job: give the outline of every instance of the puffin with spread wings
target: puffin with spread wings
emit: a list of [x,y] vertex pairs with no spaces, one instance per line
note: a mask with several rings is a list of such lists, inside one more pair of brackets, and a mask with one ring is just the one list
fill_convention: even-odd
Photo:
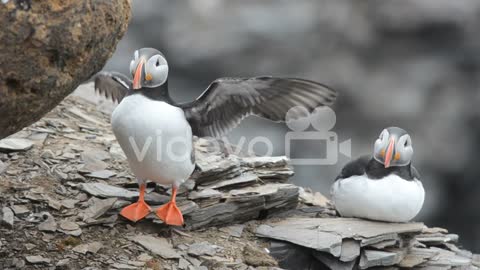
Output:
[[254,115],[277,122],[285,121],[285,115],[290,108],[301,105],[312,112],[316,107],[332,105],[336,98],[336,91],[322,84],[308,80],[293,78],[265,77],[243,78],[224,78],[215,80],[195,101],[181,104],[174,102],[169,95],[168,82],[169,67],[164,55],[158,50],[151,48],[143,48],[136,51],[130,65],[130,71],[133,81],[122,74],[102,72],[95,77],[95,89],[107,97],[119,102],[112,115],[111,121],[113,132],[125,154],[131,168],[139,183],[140,194],[137,202],[126,207],[119,213],[124,217],[135,222],[143,218],[150,213],[151,209],[144,200],[146,185],[146,181],[151,181],[161,184],[172,184],[171,200],[155,212],[168,225],[183,225],[183,216],[175,202],[178,186],[190,176],[195,167],[193,135],[217,137],[221,136],[239,124],[241,120],[250,115]]

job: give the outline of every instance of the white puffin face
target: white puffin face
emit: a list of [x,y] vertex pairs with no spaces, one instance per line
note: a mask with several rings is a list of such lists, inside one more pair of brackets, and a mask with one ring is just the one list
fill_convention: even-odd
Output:
[[144,86],[153,88],[162,85],[167,81],[169,68],[166,59],[161,55],[158,54],[153,56],[148,59],[145,65],[145,80],[146,82]]
[[135,51],[134,55],[134,59],[130,63],[130,72],[134,78],[133,83],[133,89],[139,89],[143,87],[151,88],[155,88],[161,86],[167,81],[168,77],[168,73],[169,69],[168,64],[164,56],[158,51],[154,49],[150,48],[145,48]]
[[379,162],[385,165],[386,168],[396,166],[403,166],[407,165],[411,162],[413,154],[413,150],[412,141],[409,134],[402,129],[394,127],[390,127],[382,131],[379,137],[376,141],[374,145],[374,158]]

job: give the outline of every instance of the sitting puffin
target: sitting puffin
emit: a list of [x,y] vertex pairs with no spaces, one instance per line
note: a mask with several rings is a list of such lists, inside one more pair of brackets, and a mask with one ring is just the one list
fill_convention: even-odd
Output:
[[121,74],[101,72],[95,77],[95,89],[109,98],[120,103],[114,110],[111,120],[113,132],[125,154],[131,168],[139,183],[140,194],[137,202],[122,209],[121,215],[134,222],[144,218],[151,210],[144,200],[146,181],[172,185],[171,201],[157,210],[157,215],[168,225],[183,225],[183,217],[175,202],[178,186],[193,173],[195,165],[193,142],[193,135],[219,137],[238,125],[241,120],[250,115],[254,115],[278,122],[284,121],[287,111],[294,106],[302,106],[311,111],[320,106],[331,105],[336,98],[336,92],[327,86],[308,80],[292,78],[265,77],[243,78],[224,78],[215,80],[195,101],[181,104],[175,103],[169,95],[168,82],[168,64],[162,52],[152,48],[144,48],[136,51],[130,65],[130,72],[133,77],[133,81]]
[[373,157],[365,156],[349,163],[344,167],[332,187],[332,199],[338,213],[345,217],[356,217],[389,222],[408,222],[417,215],[423,206],[425,193],[420,177],[417,171],[412,165],[413,148],[411,139],[405,130],[397,127],[390,127],[383,130],[375,143]]

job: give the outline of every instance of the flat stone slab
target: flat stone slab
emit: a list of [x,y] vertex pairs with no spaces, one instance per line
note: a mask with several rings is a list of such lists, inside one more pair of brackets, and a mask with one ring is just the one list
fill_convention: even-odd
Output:
[[34,146],[33,142],[27,139],[17,138],[7,138],[0,140],[0,152],[13,152],[24,151],[28,150]]
[[149,250],[153,253],[160,256],[165,259],[177,259],[181,257],[179,253],[175,250],[170,242],[166,238],[151,236],[153,235],[136,235],[138,236],[127,237],[132,241],[140,245]]
[[[354,239],[359,241],[375,238],[385,235],[393,235],[405,233],[420,233],[425,226],[421,223],[391,223],[377,222],[351,218],[291,218],[267,225],[262,225],[257,228],[256,234],[261,237],[265,237],[285,241],[316,250],[327,252],[336,257],[340,257],[342,253],[342,239]],[[348,245],[346,242],[345,251],[343,259],[347,261],[352,258],[358,256],[359,249]],[[377,240],[384,240],[381,237]],[[373,241],[374,244],[379,241]]]
[[94,254],[98,252],[103,246],[104,245],[100,242],[90,242],[92,243],[77,245],[79,246],[74,247],[73,250],[74,251],[78,253],[85,254],[90,253]]
[[26,256],[25,258],[28,263],[33,264],[47,264],[51,262],[51,260],[47,258],[45,258],[41,256]]
[[138,197],[139,193],[128,190],[123,188],[102,183],[84,183],[80,185],[80,188],[91,195],[98,197],[107,198],[113,198],[111,197],[119,198],[132,199]]
[[271,225],[278,227],[279,226],[287,228],[310,229],[316,228],[321,231],[334,233],[339,235],[343,238],[357,238],[360,240],[363,238],[370,238],[386,234],[416,233],[420,233],[425,226],[423,223],[395,223],[379,222],[353,218],[289,218]]
[[276,226],[262,225],[257,228],[256,233],[257,236],[286,241],[302,246],[320,251],[325,251],[337,257],[341,255],[341,250],[342,238],[338,235],[314,229],[298,228]]
[[364,250],[364,251],[361,257],[359,265],[361,269],[366,269],[371,267],[380,266],[390,266],[395,264],[399,262],[404,257],[399,254],[393,252],[389,252],[376,250]]

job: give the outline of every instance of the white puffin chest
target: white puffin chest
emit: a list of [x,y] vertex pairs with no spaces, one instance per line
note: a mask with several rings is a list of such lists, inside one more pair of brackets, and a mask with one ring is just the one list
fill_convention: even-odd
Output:
[[380,179],[369,179],[366,175],[358,176],[352,176],[348,178],[337,180],[332,187],[332,199],[335,205],[336,210],[344,217],[357,217],[392,222],[406,222],[414,218],[419,212],[423,205],[425,193],[422,183],[416,179],[409,181],[403,179],[396,175],[392,174]]
[[182,181],[189,177],[195,167],[192,161],[192,133],[191,128],[185,117],[183,110],[165,102],[152,100],[140,94],[126,96],[113,112],[111,121],[114,134],[127,157],[130,166],[134,174],[141,180],[149,180],[164,184],[170,184],[174,182]]

